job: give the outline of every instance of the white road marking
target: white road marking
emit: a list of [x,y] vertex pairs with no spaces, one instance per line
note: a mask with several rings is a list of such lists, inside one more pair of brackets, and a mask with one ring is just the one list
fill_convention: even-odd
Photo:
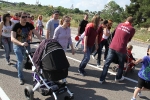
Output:
[[[125,77],[125,79],[135,83],[139,83],[137,81],[127,77]],[[68,56],[66,56],[67,58],[75,61],[80,63],[81,61]],[[96,69],[103,70],[102,68],[99,68],[93,65],[89,64],[87,64],[87,65]],[[116,73],[109,71],[107,72],[111,74],[113,75],[116,75]],[[101,67],[102,67],[102,66],[101,65]]]
[[0,88],[0,100],[10,100],[1,87]]

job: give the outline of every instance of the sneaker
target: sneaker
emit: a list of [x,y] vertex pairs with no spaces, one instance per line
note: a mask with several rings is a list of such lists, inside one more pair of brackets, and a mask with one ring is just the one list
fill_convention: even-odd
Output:
[[98,64],[97,67],[102,68],[102,66]]
[[79,70],[78,69],[79,74],[83,76],[85,76],[85,73],[87,72],[82,72]]
[[106,81],[104,79],[103,81],[99,81],[100,84],[102,84]]
[[66,78],[64,78],[63,80],[62,78],[62,82],[67,84]]
[[121,79],[116,79],[115,77],[115,80],[116,82],[121,81],[125,80],[124,79],[124,77],[123,75]]
[[135,98],[131,98],[131,100],[137,100]]
[[95,60],[94,54],[93,56],[92,54],[92,58]]
[[24,85],[24,83],[23,79],[20,79],[19,81],[20,85]]

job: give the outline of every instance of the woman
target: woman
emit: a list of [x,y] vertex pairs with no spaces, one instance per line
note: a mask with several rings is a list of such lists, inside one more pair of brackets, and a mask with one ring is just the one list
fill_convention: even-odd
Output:
[[[65,52],[67,50],[67,46],[69,42],[69,46],[70,44],[72,51],[73,56],[74,54],[74,48],[72,42],[71,35],[70,24],[70,20],[69,16],[64,16],[63,19],[61,19],[59,23],[60,25],[55,29],[53,39],[56,39],[60,44],[63,48]],[[66,79],[61,80],[66,83],[67,83]]]
[[5,51],[5,55],[7,63],[8,65],[12,64],[10,62],[10,54],[12,50],[11,34],[11,32],[13,24],[10,20],[10,14],[8,13],[3,15],[3,20],[0,24],[0,35],[2,38],[2,42],[4,46]]
[[84,56],[82,61],[79,66],[78,72],[83,76],[85,76],[86,73],[84,69],[89,61],[90,59],[90,54],[92,53],[92,49],[95,43],[96,49],[97,51],[98,47],[97,38],[96,37],[98,32],[97,31],[99,25],[100,19],[100,17],[96,15],[92,18],[92,22],[86,25],[88,26],[86,27],[84,35],[85,35],[84,38],[84,51],[83,49],[84,53]]
[[70,24],[70,20],[69,16],[64,16],[62,20],[61,20],[59,24],[61,24],[55,29],[53,39],[56,39],[60,44],[63,48],[65,52],[67,49],[68,42],[71,46],[72,50],[72,54],[74,54],[74,50],[71,37],[71,31],[69,26]]
[[43,36],[43,30],[44,26],[42,20],[42,15],[40,15],[39,14],[38,19],[36,23],[36,25],[38,32],[39,33],[41,33],[39,34]]

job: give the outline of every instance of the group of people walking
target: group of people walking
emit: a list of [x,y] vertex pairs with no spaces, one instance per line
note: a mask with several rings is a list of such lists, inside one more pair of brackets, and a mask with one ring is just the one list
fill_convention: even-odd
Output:
[[[113,22],[112,20],[102,20],[99,15],[94,15],[91,21],[92,22],[88,22],[88,16],[86,13],[83,20],[80,23],[78,29],[78,34],[77,34],[80,38],[78,42],[76,43],[75,48],[78,48],[78,44],[82,41],[82,45],[84,54],[83,58],[80,64],[79,65],[78,71],[82,76],[86,76],[86,72],[85,70],[86,66],[90,59],[91,53],[94,60],[97,53],[97,67],[100,67],[101,63],[102,48],[105,46],[105,50],[104,57],[105,62],[103,68],[103,70],[100,76],[99,82],[102,84],[105,82],[109,66],[112,62],[115,56],[116,58],[117,56],[119,63],[119,68],[116,75],[115,80],[116,81],[120,81],[124,80],[123,72],[124,64],[126,56],[126,49],[127,45],[131,40],[135,33],[135,30],[132,25],[133,23],[133,19],[132,17],[128,17],[125,22],[121,23],[115,28],[114,35],[110,44],[109,44],[107,40],[111,34],[110,30],[112,26]],[[11,64],[10,61],[10,54],[13,49],[17,59],[16,69],[17,68],[20,85],[24,85],[23,66],[23,61],[25,57],[25,51],[24,46],[26,46],[30,48],[28,43],[31,41],[34,34],[37,36],[40,41],[42,41],[43,30],[44,26],[42,20],[42,15],[38,15],[38,19],[36,22],[36,27],[34,27],[34,16],[30,16],[30,14],[23,12],[19,12],[21,13],[16,13],[12,19],[9,13],[3,15],[3,18],[1,23],[0,24],[0,36],[2,40],[4,47],[6,60],[9,65]],[[74,56],[75,51],[73,45],[71,37],[71,33],[70,24],[71,19],[69,16],[65,16],[64,15],[62,19],[59,19],[59,11],[55,10],[53,13],[52,17],[46,24],[46,33],[45,38],[48,39],[56,39],[66,52],[68,45],[68,43],[71,47],[71,51]],[[144,88],[150,89],[150,71],[148,70],[149,66],[150,59],[149,55],[150,51],[149,52],[150,46],[147,51],[148,55],[142,59],[135,61],[133,61],[134,64],[138,64],[139,62],[143,62],[142,68],[139,73],[138,87],[135,90],[133,98],[130,100],[135,100],[136,97],[139,92]],[[64,78],[65,82],[67,81]]]

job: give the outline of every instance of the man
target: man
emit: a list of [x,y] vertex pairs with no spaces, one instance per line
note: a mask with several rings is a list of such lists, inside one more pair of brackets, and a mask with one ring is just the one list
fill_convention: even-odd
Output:
[[17,64],[18,76],[20,84],[21,85],[25,84],[24,83],[23,74],[23,61],[25,57],[25,51],[24,47],[27,47],[28,46],[28,42],[27,42],[29,37],[29,33],[32,31],[40,40],[41,42],[42,40],[42,38],[41,37],[34,28],[35,27],[31,24],[27,22],[27,14],[24,12],[23,11],[20,15],[20,22],[15,24],[12,29],[11,36],[11,41],[13,42],[13,46],[14,52],[17,58]]
[[15,14],[11,19],[11,21],[15,24],[19,22],[19,15],[20,14],[16,13]]
[[58,27],[59,23],[59,19],[58,21],[59,17],[59,11],[55,10],[53,13],[53,18],[48,21],[46,25],[47,32],[46,33],[46,39],[53,38],[54,32],[56,27]]
[[118,57],[119,64],[119,68],[117,73],[116,76],[115,81],[120,81],[124,80],[124,76],[122,76],[123,72],[125,59],[126,58],[126,54],[127,50],[126,52],[127,42],[128,44],[129,40],[130,42],[135,33],[135,29],[132,27],[133,19],[132,17],[128,17],[126,21],[126,22],[119,24],[116,29],[115,34],[109,47],[109,49],[107,57],[104,65],[103,70],[100,77],[100,83],[103,84],[101,83],[105,82],[105,80],[109,66],[114,58],[114,57]]
[[[78,34],[76,35],[80,36],[81,36],[81,35],[85,30],[86,25],[88,24],[88,14],[86,14],[85,13],[84,18],[80,23],[78,29]],[[80,40],[76,43],[75,48],[77,48],[78,44],[82,41]]]

